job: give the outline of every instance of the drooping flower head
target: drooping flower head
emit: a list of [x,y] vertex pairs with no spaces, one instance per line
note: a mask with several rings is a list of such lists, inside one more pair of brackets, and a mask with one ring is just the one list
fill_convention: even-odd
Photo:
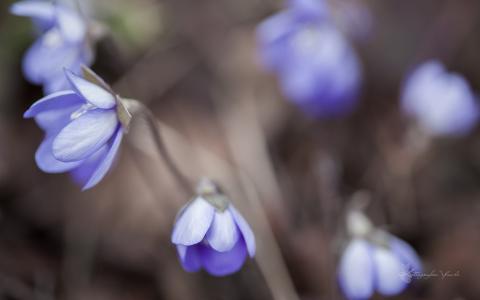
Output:
[[351,211],[348,216],[348,220],[347,225],[351,238],[341,257],[338,272],[338,277],[340,286],[347,299],[356,300],[369,299],[376,292],[385,296],[389,296],[396,295],[402,292],[409,284],[422,271],[421,261],[413,248],[405,242],[398,238],[382,230],[374,228],[370,222],[361,212],[355,211]]
[[189,272],[195,272],[203,268],[213,276],[223,276],[231,274],[239,270],[244,263],[247,256],[254,257],[256,247],[254,235],[247,222],[223,194],[219,192],[215,184],[207,179],[198,184],[198,195],[181,210],[175,223],[172,235],[172,242],[176,245],[178,254],[184,269]]
[[468,83],[461,75],[447,72],[444,67],[439,61],[431,60],[420,65],[409,75],[403,87],[401,103],[403,111],[408,115],[414,118],[422,128],[432,135],[460,135],[468,133],[477,124],[479,116],[479,106],[475,97]]
[[281,87],[286,97],[312,116],[325,117],[344,115],[353,109],[357,101],[362,75],[360,63],[354,50],[348,41],[329,19],[329,13],[328,8],[323,0],[291,0],[287,8],[266,20],[259,25],[257,31],[258,41],[261,59],[266,68],[276,73],[279,78]]
[[110,168],[117,154],[124,132],[128,125],[129,120],[125,118],[126,110],[121,98],[115,95],[107,84],[90,69],[84,68],[84,77],[78,76],[66,69],[65,75],[70,85],[71,90],[62,91],[53,93],[35,102],[24,114],[24,118],[34,118],[36,122],[45,132],[45,137],[37,151],[35,157],[38,167],[46,173],[60,173],[69,171],[78,182],[83,185],[84,190],[93,187],[103,178]]
[[46,1],[25,0],[16,3],[11,6],[11,12],[16,15],[20,16],[31,17],[41,35],[28,50],[23,59],[23,72],[25,77],[32,83],[43,86],[45,94],[47,94],[68,88],[68,83],[63,73],[63,69],[66,68],[76,73],[80,73],[82,65],[91,65],[94,55],[93,50],[89,36],[89,26],[82,17],[75,11],[65,6],[59,4]]

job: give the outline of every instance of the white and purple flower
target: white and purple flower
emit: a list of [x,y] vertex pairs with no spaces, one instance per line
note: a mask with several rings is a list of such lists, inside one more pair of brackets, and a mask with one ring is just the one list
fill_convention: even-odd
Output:
[[[417,275],[421,272],[422,268],[421,261],[413,248],[405,242],[398,238],[384,231],[372,227],[368,219],[362,215],[353,215],[353,221],[349,225],[349,231],[353,236],[344,251],[340,261],[338,272],[339,283],[342,290],[347,299],[356,300],[369,299],[376,292],[385,296],[389,296],[396,295],[402,292]],[[352,214],[359,214],[357,211]],[[357,227],[352,229],[352,225]]]
[[351,112],[357,102],[362,76],[361,66],[358,58],[354,50],[348,41],[329,19],[329,13],[327,5],[321,0],[292,0],[286,9],[267,19],[258,26],[257,36],[262,63],[270,70],[278,75],[282,89],[287,98],[296,104],[308,114],[313,116],[324,117],[343,115]]
[[25,77],[32,83],[43,86],[45,94],[47,94],[68,88],[68,83],[63,73],[63,69],[66,68],[76,73],[79,73],[82,65],[89,65],[93,62],[94,56],[91,40],[89,40],[88,25],[78,13],[68,7],[55,3],[44,1],[27,0],[18,2],[12,5],[10,10],[13,14],[32,18],[34,23],[41,34],[35,42],[28,50],[25,55],[23,61],[23,72]]
[[439,61],[431,60],[420,65],[409,75],[404,85],[401,102],[403,110],[406,114],[414,118],[422,128],[432,135],[459,135],[466,134],[472,130],[477,123],[479,118],[479,107],[477,100],[468,83],[461,75],[447,72],[444,67]]
[[172,235],[172,242],[176,245],[178,254],[184,269],[189,272],[195,272],[203,268],[210,274],[216,276],[223,276],[231,274],[239,270],[243,265],[247,256],[254,257],[256,247],[254,234],[246,221],[228,200],[223,195],[216,193],[202,193],[184,207],[180,212],[175,224]]
[[103,178],[110,168],[117,154],[125,128],[119,117],[119,110],[123,108],[118,97],[112,93],[110,88],[92,71],[85,68],[86,76],[82,78],[69,71],[65,71],[65,75],[71,87],[71,90],[56,92],[36,101],[24,114],[24,118],[34,118],[36,122],[45,132],[45,137],[35,155],[36,163],[41,170],[48,173],[60,173],[69,171],[78,182],[82,185],[84,190],[93,187]]

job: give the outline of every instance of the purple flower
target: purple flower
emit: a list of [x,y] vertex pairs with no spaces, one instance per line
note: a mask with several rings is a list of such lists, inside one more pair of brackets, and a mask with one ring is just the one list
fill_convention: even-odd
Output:
[[257,31],[258,41],[261,59],[266,68],[274,72],[278,75],[285,96],[300,107],[308,114],[313,116],[324,117],[343,115],[351,111],[356,104],[362,76],[361,65],[355,52],[347,40],[328,18],[329,13],[324,1],[306,0],[291,0],[288,8],[269,18],[259,25]]
[[476,98],[471,89],[468,83],[461,75],[447,72],[442,64],[436,60],[431,60],[420,65],[409,75],[404,85],[401,102],[404,112],[415,119],[422,128],[433,135],[460,135],[468,133],[476,125],[479,115],[479,108]]
[[412,247],[405,242],[393,236],[389,235],[387,244],[383,245],[370,242],[367,239],[355,238],[349,243],[344,252],[341,259],[339,269],[339,282],[342,290],[347,298],[354,300],[367,299],[371,297],[375,291],[383,295],[388,296],[396,295],[403,291],[411,281],[413,277],[417,276],[421,270],[421,264],[419,259]]
[[345,249],[341,258],[338,271],[338,279],[341,288],[346,297],[351,300],[357,300],[368,299],[373,295],[375,291],[386,296],[396,295],[403,291],[414,278],[418,277],[422,269],[421,261],[413,248],[405,242],[398,238],[382,230],[375,229],[368,218],[362,212],[353,210],[347,214],[347,228],[352,238]]
[[221,195],[210,195],[204,194],[197,197],[182,209],[176,221],[172,235],[172,241],[177,247],[177,251],[183,267],[187,272],[194,272],[203,268],[209,273],[216,276],[224,276],[238,271],[244,263],[247,256],[253,257],[255,253],[255,239],[253,233],[248,224],[236,209]]
[[106,84],[95,74],[91,70],[87,69],[90,81],[76,75],[69,71],[64,72],[72,90],[56,92],[36,101],[24,114],[24,118],[34,118],[37,123],[45,132],[45,137],[38,149],[35,156],[38,167],[46,173],[60,173],[70,171],[74,177],[83,185],[83,190],[91,188],[103,178],[110,168],[116,156],[123,136],[124,128],[120,122],[118,115],[117,102],[120,101],[110,90]]
[[88,30],[87,25],[79,14],[67,7],[49,2],[28,0],[15,3],[11,7],[11,12],[16,15],[30,17],[33,21],[37,28],[41,33],[37,40],[29,49],[26,53],[23,60],[23,71],[24,75],[31,83],[43,85],[45,93],[47,94],[68,88],[68,84],[63,73],[63,69],[66,68],[74,72],[79,73],[82,65],[91,65],[94,56],[93,51],[88,39]]

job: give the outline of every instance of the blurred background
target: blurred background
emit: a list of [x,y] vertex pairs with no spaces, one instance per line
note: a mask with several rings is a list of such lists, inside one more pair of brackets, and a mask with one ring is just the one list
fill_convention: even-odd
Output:
[[364,66],[364,78],[360,103],[353,115],[337,120],[316,120],[308,117],[282,97],[275,77],[263,70],[258,61],[255,40],[255,26],[282,7],[282,1],[270,0],[114,0],[78,1],[88,15],[104,23],[111,30],[97,45],[97,55],[93,69],[109,82],[119,94],[145,102],[163,124],[162,135],[173,159],[193,184],[202,176],[209,176],[220,182],[235,204],[252,225],[257,237],[258,254],[236,274],[225,278],[214,278],[203,272],[191,274],[183,272],[169,238],[176,213],[191,197],[176,182],[156,152],[144,127],[140,124],[131,130],[115,167],[97,187],[83,193],[66,174],[44,174],[35,166],[34,155],[43,135],[32,120],[22,120],[22,113],[43,94],[41,88],[27,83],[21,73],[21,57],[35,39],[29,19],[11,16],[7,10],[13,1],[3,0],[0,6],[0,299],[69,299],[110,300],[176,299],[343,299],[335,280],[338,256],[344,243],[344,215],[346,202],[359,195],[371,199],[367,212],[375,223],[410,243],[423,259],[425,272],[451,271],[459,276],[422,278],[396,299],[480,299],[480,128],[461,138],[435,138],[417,152],[419,141],[410,134],[411,121],[402,116],[399,107],[400,88],[405,75],[416,64],[428,58],[440,58],[448,68],[464,75],[475,91],[480,91],[480,2],[475,0],[330,0],[340,27],[356,20],[341,9],[346,5],[360,6],[369,11],[371,24],[367,35],[352,41]]

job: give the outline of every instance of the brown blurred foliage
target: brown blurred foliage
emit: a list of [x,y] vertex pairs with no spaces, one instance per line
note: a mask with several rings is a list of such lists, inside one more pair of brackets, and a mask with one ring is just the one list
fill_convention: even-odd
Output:
[[[32,40],[28,21],[8,15],[8,1],[0,3],[0,141],[0,299],[136,299],[343,299],[335,283],[335,267],[343,236],[343,212],[346,202],[358,191],[368,191],[372,199],[368,212],[374,221],[413,245],[422,257],[426,271],[460,271],[460,277],[422,279],[396,299],[480,299],[480,217],[480,130],[462,139],[434,139],[418,155],[415,138],[409,135],[411,124],[400,113],[398,106],[399,87],[406,71],[421,60],[433,57],[441,59],[451,68],[465,75],[476,91],[480,91],[480,2],[474,0],[362,1],[371,11],[374,21],[373,30],[367,39],[354,42],[366,69],[361,105],[352,116],[339,120],[310,120],[281,97],[274,77],[265,73],[257,63],[254,33],[256,24],[282,7],[280,2],[271,0],[142,0],[133,5],[126,0],[102,1],[90,4],[97,17],[110,17],[110,24],[119,24],[110,14],[138,16],[100,42],[94,69],[108,80],[121,95],[138,99],[150,107],[162,123],[162,134],[174,160],[193,183],[204,174],[217,179],[255,229],[259,251],[256,260],[248,262],[238,274],[224,278],[213,278],[202,272],[194,274],[184,273],[179,264],[169,237],[176,212],[190,198],[177,184],[157,154],[143,125],[137,124],[124,144],[116,166],[105,180],[92,190],[82,193],[66,175],[44,174],[35,167],[34,152],[42,137],[33,121],[21,119],[22,112],[35,100],[41,98],[41,89],[25,82],[20,72],[21,56]],[[143,18],[146,25],[159,26],[128,42],[122,41],[122,28],[133,23],[144,29],[139,22]]]

